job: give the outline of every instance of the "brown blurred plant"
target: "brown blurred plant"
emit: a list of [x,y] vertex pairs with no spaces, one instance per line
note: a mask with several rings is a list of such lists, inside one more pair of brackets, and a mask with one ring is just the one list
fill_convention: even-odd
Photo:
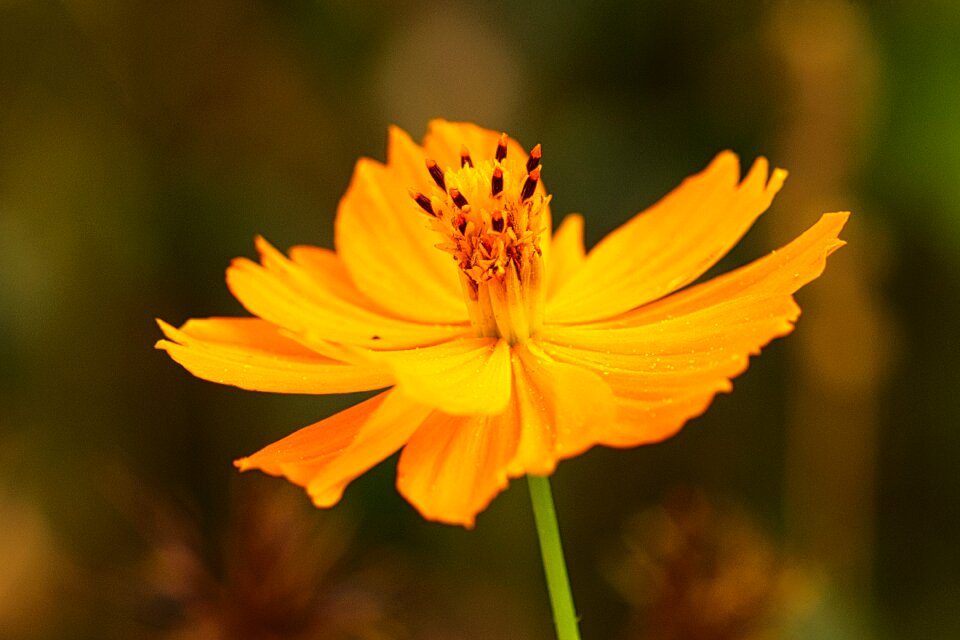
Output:
[[780,551],[766,534],[742,511],[732,506],[715,504],[696,490],[675,491],[659,505],[636,515],[624,529],[622,550],[608,565],[608,577],[630,606],[630,618],[622,637],[626,639],[661,640],[770,640],[784,637],[791,623],[810,614],[817,604],[820,590],[813,573]]
[[116,586],[115,593],[120,610],[131,609],[138,636],[170,640],[284,639],[389,640],[411,637],[397,617],[396,597],[400,591],[396,559],[381,553],[358,558],[351,545],[351,531],[342,518],[307,510],[297,494],[244,482],[232,503],[225,530],[212,545],[207,545],[200,527],[188,514],[158,498],[135,508],[149,546],[146,553]]
[[76,582],[75,566],[60,547],[48,521],[37,504],[14,493],[0,483],[0,638],[30,639],[50,637],[69,615],[69,606],[63,606],[62,598]]

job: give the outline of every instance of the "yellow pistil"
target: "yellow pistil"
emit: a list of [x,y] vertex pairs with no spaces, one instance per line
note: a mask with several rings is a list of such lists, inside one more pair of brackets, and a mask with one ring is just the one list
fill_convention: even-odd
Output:
[[426,168],[435,185],[430,195],[411,191],[410,196],[430,218],[432,228],[446,239],[435,246],[453,255],[460,270],[460,279],[465,301],[476,335],[483,337],[500,337],[513,344],[521,343],[540,332],[543,320],[543,262],[539,243],[542,226],[542,212],[550,197],[537,192],[540,175],[540,144],[535,147],[525,165],[507,160],[506,136],[502,136],[492,158],[474,161],[465,146],[461,150],[461,167],[442,170],[434,160],[426,160]]

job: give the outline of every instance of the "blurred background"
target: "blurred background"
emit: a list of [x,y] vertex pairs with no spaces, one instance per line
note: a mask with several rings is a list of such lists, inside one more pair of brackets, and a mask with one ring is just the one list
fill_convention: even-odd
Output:
[[302,242],[331,246],[333,214],[358,156],[385,157],[386,126],[397,123],[419,139],[430,117],[471,120],[543,148],[554,213],[583,212],[591,244],[729,147],[747,162],[762,154],[792,172],[783,193],[720,270],[779,247],[827,211],[855,211],[826,274],[798,295],[804,314],[793,337],[774,343],[709,411],[666,443],[627,451],[596,450],[560,465],[553,484],[585,639],[960,638],[960,392],[960,123],[960,6],[945,0],[917,2],[650,0],[555,5],[547,3],[353,2],[0,0],[0,585],[0,638],[138,638],[551,638],[550,617],[524,481],[514,481],[469,531],[424,522],[393,489],[395,458],[356,481],[334,511],[315,511],[298,488],[260,474],[237,475],[230,461],[353,402],[349,399],[247,393],[194,379],[152,346],[159,334],[153,320],[243,314],[222,280],[232,257],[252,254],[258,232],[283,248]]

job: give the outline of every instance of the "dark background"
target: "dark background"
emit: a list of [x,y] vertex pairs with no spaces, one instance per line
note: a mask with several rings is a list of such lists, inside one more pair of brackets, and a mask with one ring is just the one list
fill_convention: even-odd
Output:
[[[299,490],[279,480],[234,472],[231,460],[347,405],[351,399],[254,394],[195,380],[153,347],[156,316],[177,324],[193,316],[242,314],[223,283],[223,268],[237,255],[252,256],[255,233],[280,246],[331,243],[333,214],[358,156],[384,157],[387,125],[397,123],[419,139],[429,118],[468,119],[542,147],[554,215],[582,211],[590,245],[729,147],[747,163],[760,154],[792,172],[783,193],[721,268],[744,262],[784,243],[827,211],[853,210],[845,248],[831,259],[826,275],[798,295],[805,313],[792,337],[774,343],[708,412],[667,443],[626,451],[595,450],[561,465],[553,482],[585,638],[666,638],[691,605],[666,596],[663,575],[678,575],[679,593],[713,593],[720,609],[761,583],[762,603],[731,605],[744,620],[723,629],[676,632],[691,638],[943,638],[960,636],[960,509],[960,375],[960,11],[953,2],[701,1],[603,2],[558,6],[546,3],[346,2],[2,0],[0,15],[0,638],[250,637],[439,638],[550,638],[549,614],[523,480],[513,482],[469,531],[424,522],[393,490],[394,459],[358,480],[333,512],[313,511]],[[686,538],[663,523],[696,529],[695,553],[668,541]],[[727,556],[756,573],[723,580]],[[307,591],[315,596],[294,613],[281,608]],[[279,547],[297,559],[278,563],[269,550]],[[275,599],[235,609],[265,591]]]

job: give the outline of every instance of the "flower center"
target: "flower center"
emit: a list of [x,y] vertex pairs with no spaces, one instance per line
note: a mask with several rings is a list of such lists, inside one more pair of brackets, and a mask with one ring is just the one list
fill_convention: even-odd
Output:
[[502,135],[492,158],[474,162],[467,147],[461,147],[460,167],[443,170],[432,160],[426,160],[426,167],[435,185],[430,194],[410,191],[410,196],[429,217],[432,228],[444,237],[438,248],[451,254],[458,264],[465,301],[477,336],[502,337],[512,343],[524,342],[541,329],[543,312],[542,259],[539,240],[543,222],[542,213],[549,197],[538,191],[541,153],[540,144],[533,148],[527,161],[507,157],[506,135]]

